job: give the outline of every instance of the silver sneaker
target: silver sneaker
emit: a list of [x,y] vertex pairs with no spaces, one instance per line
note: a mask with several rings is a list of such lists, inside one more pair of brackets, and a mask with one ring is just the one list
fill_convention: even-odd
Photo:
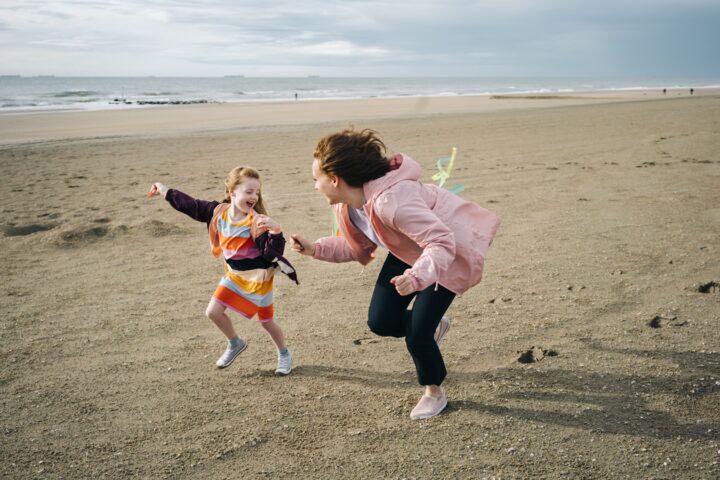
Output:
[[434,334],[434,338],[438,346],[440,346],[443,340],[450,328],[452,323],[451,319],[449,317],[443,316]]
[[229,345],[223,354],[216,362],[216,366],[221,369],[225,368],[231,365],[235,358],[247,348],[247,344],[244,340],[240,340],[240,343],[234,348]]
[[275,371],[276,375],[284,376],[290,374],[292,370],[292,355],[290,351],[285,354],[278,354],[278,358],[277,367]]

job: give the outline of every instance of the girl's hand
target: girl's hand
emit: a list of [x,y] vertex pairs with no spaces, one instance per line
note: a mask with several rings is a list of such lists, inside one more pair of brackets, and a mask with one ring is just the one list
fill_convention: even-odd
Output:
[[147,197],[150,198],[156,195],[162,195],[164,199],[165,195],[166,196],[168,189],[165,185],[159,182],[154,182],[156,183],[153,183],[148,193],[147,192]]
[[257,214],[256,218],[256,222],[257,226],[261,229],[266,229],[272,234],[280,234],[282,231],[280,224],[269,217],[261,214]]
[[402,296],[406,296],[411,294],[415,291],[415,287],[414,282],[411,276],[407,274],[404,274],[399,276],[393,277],[390,281],[395,287],[398,293]]
[[292,243],[291,249],[295,252],[302,254],[302,255],[313,256],[315,252],[315,248],[314,243],[309,241],[303,237],[296,234],[291,235]]

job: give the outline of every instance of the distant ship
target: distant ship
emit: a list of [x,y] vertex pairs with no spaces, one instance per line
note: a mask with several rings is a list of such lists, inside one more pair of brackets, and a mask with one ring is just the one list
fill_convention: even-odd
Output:
[[225,75],[224,78],[243,78],[246,76],[242,75]]

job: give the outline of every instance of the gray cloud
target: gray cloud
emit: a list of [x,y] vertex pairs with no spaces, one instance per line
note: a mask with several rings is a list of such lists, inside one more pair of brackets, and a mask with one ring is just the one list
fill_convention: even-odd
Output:
[[710,0],[651,0],[588,2],[565,0],[414,1],[258,1],[111,0],[105,1],[9,1],[0,6],[0,62],[2,73],[77,75],[219,75],[240,71],[255,75],[438,75],[720,75],[720,64],[712,61],[715,45],[720,44],[720,4]]

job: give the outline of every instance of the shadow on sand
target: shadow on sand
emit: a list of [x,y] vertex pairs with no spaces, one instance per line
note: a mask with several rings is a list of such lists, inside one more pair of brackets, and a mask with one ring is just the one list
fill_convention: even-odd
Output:
[[[720,430],[720,423],[714,423],[710,417],[699,418],[695,408],[693,423],[681,421],[688,404],[720,391],[720,353],[649,351],[629,349],[616,349],[588,344],[588,347],[609,353],[640,356],[652,359],[671,360],[681,367],[679,374],[671,376],[604,374],[578,369],[535,370],[531,367],[507,367],[484,372],[451,372],[450,377],[455,384],[462,384],[466,391],[470,385],[478,385],[478,392],[487,392],[487,384],[502,382],[502,393],[488,395],[487,402],[452,397],[448,409],[450,413],[466,410],[548,424],[578,428],[593,432],[661,438],[716,439]],[[294,376],[326,378],[332,381],[357,384],[373,389],[391,389],[410,384],[415,385],[414,374],[379,373],[368,370],[317,365],[300,365],[294,371]],[[678,415],[651,408],[658,396],[670,397]],[[548,408],[534,409],[538,402],[547,402]],[[507,406],[510,400],[514,406]],[[553,409],[553,402],[559,408]]]

